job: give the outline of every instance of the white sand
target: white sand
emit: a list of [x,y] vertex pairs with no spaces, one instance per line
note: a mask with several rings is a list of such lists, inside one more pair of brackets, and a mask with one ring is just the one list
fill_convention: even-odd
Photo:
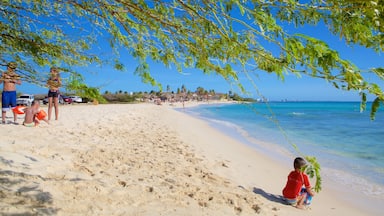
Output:
[[[37,128],[28,128],[21,125],[0,125],[1,142],[0,147],[0,214],[77,215],[254,215],[258,213],[264,215],[375,215],[375,213],[359,209],[355,206],[340,200],[326,188],[316,196],[310,210],[299,210],[281,203],[276,197],[280,195],[288,173],[291,169],[291,164],[284,165],[265,156],[212,128],[204,122],[174,110],[169,105],[138,104],[134,105],[68,105],[60,107],[60,121],[52,121],[49,126],[43,122]],[[9,120],[12,114],[8,113]]]

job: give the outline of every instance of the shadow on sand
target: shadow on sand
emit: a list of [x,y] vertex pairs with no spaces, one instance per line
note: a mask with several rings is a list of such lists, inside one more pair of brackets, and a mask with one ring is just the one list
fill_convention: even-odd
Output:
[[[17,216],[21,215],[25,216],[34,215],[57,215],[58,209],[52,207],[53,200],[52,196],[49,192],[45,192],[41,187],[40,182],[44,181],[45,179],[38,175],[32,175],[21,172],[17,172],[9,170],[0,170],[0,215],[9,216]],[[0,156],[0,164],[5,164],[9,166],[13,164],[13,160],[7,160]]]
[[287,205],[287,204],[284,200],[283,196],[279,195],[277,195],[265,192],[263,189],[258,188],[254,187],[253,190],[253,192],[262,196],[268,200],[285,205]]

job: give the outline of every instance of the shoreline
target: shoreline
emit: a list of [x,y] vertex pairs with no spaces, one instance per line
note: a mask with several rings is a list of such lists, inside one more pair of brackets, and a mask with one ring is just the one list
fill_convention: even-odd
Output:
[[50,126],[42,123],[37,128],[29,128],[18,125],[0,125],[3,143],[0,147],[0,177],[3,183],[1,193],[3,201],[0,205],[0,212],[5,214],[42,213],[53,215],[160,215],[248,215],[257,213],[268,216],[277,215],[347,215],[351,216],[364,215],[369,213],[339,199],[330,191],[324,190],[315,197],[311,209],[304,211],[282,204],[277,197],[285,183],[286,176],[291,169],[290,163],[285,165],[264,155],[210,126],[207,122],[176,110],[175,106],[147,104],[114,104],[112,105],[76,105],[60,106],[60,121],[53,121]]
[[[319,192],[322,193],[325,191],[330,192],[332,197],[336,197],[338,201],[344,202],[344,204],[356,207],[362,211],[370,214],[371,215],[380,215],[384,209],[381,205],[384,199],[380,196],[361,193],[361,191],[349,188],[352,185],[346,185],[342,182],[335,180],[331,173],[329,175],[330,168],[325,167],[322,171],[323,190]],[[291,163],[290,158],[296,157],[283,147],[273,144],[273,148],[270,148],[271,143],[270,143],[252,138],[246,137],[238,131],[234,132],[228,132],[228,130],[233,129],[226,126],[220,125],[193,113],[188,113],[188,111],[184,113],[186,114],[204,121],[209,125],[220,132],[227,135],[244,145],[257,152],[257,154],[266,154],[269,158],[271,160],[278,163],[282,166],[287,167],[287,170],[291,169]],[[369,184],[373,192],[375,188],[382,188],[382,186],[377,183]],[[344,172],[346,173],[340,174],[348,177],[346,178],[355,178],[352,173]],[[210,104],[224,104],[226,103],[214,102]],[[195,107],[197,105],[193,104],[192,106],[186,107],[187,108]],[[366,181],[365,179],[361,179],[358,181]],[[182,112],[181,108],[176,110]],[[333,174],[335,171],[331,170]]]

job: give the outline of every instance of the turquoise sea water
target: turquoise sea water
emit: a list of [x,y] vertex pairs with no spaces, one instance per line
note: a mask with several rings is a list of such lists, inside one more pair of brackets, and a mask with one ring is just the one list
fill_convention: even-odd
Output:
[[315,156],[321,164],[323,175],[330,176],[346,186],[350,185],[368,195],[384,197],[384,111],[381,107],[376,115],[376,119],[371,121],[369,115],[370,104],[366,105],[368,110],[360,112],[360,102],[271,102],[267,103],[243,104],[225,104],[203,105],[184,110],[188,113],[208,121],[215,127],[235,137],[246,144],[273,154],[277,148],[282,149],[292,155],[297,155],[292,145],[297,145],[300,152],[306,155]]

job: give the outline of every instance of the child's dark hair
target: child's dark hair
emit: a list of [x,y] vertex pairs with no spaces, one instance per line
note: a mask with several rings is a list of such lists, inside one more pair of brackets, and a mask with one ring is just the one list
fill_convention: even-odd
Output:
[[297,169],[301,169],[302,167],[306,165],[306,161],[302,158],[301,157],[297,157],[296,159],[295,157],[294,164],[294,168]]

